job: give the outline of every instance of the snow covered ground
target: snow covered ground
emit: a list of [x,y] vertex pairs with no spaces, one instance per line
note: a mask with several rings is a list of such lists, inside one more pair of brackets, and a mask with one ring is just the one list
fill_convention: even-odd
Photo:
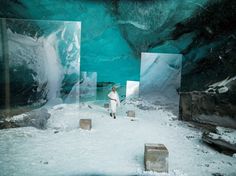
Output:
[[[190,127],[185,123],[178,121],[176,116],[160,107],[152,105],[150,110],[141,110],[136,107],[149,107],[142,101],[129,101],[121,105],[118,114],[117,119],[112,119],[109,115],[102,102],[96,102],[82,103],[79,105],[69,105],[63,104],[55,106],[49,109],[51,116],[48,122],[48,130],[39,130],[30,127],[24,128],[10,129],[0,130],[0,176],[69,176],[92,175],[109,175],[113,176],[120,175],[125,176],[130,175],[183,176],[209,176],[213,173],[217,173],[230,176],[236,176],[236,158],[224,155],[213,150],[201,142],[201,132],[195,129]],[[161,174],[149,172],[144,172],[143,160],[144,148],[144,143],[162,143],[169,149],[169,174]],[[78,128],[80,118],[91,118],[93,127],[91,131],[85,131]],[[125,112],[128,110],[135,110],[136,116],[133,120],[127,117]]]
[[236,130],[225,128],[221,127],[217,127],[216,129],[216,133],[210,133],[209,136],[212,137],[212,138],[217,140],[217,139],[225,141],[229,143],[229,144],[236,145]]

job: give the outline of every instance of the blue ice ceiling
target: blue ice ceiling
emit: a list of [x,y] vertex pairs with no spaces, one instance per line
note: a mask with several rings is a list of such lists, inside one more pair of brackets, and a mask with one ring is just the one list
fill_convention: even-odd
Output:
[[[173,31],[176,24],[192,16],[197,10],[201,10],[209,0],[179,1],[172,0],[164,1],[78,1],[50,0],[36,1],[19,0],[6,3],[8,6],[7,13],[2,13],[18,18],[25,18],[49,20],[65,20],[82,21],[81,50],[81,71],[98,71],[98,82],[106,81],[119,82],[123,83],[127,80],[139,80],[139,72],[140,64],[139,60],[142,52],[156,52],[179,53],[187,47],[192,41],[195,33],[190,33],[178,39],[177,41],[169,40],[170,36]],[[40,29],[46,34],[49,29],[39,24]]]
[[[30,0],[8,0],[10,1],[1,0],[0,16],[24,19],[82,21],[81,42],[81,71],[98,72],[98,82],[113,82],[125,84],[126,80],[139,80],[141,52],[178,53],[183,54],[183,66],[182,89],[186,91],[197,90],[203,90],[212,82],[214,82],[236,75],[235,62],[232,58],[235,56],[235,11],[236,2],[228,0],[152,0],[148,1],[134,0],[114,0],[110,1],[92,0]],[[32,30],[31,35],[38,31],[38,35],[46,35],[54,30],[53,25],[49,28],[38,23],[27,27]],[[65,76],[65,83],[73,85],[78,78],[76,77]]]

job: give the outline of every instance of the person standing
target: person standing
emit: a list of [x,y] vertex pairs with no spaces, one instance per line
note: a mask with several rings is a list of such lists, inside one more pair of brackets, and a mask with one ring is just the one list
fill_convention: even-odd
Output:
[[120,104],[119,96],[117,92],[115,87],[113,85],[112,90],[108,95],[109,100],[110,98],[110,116],[114,118],[115,120],[116,118],[116,110],[117,108]]

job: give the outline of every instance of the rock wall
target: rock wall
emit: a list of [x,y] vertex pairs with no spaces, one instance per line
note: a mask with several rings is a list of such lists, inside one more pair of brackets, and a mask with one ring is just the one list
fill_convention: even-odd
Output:
[[236,105],[234,104],[229,103],[230,93],[220,94],[211,93],[199,91],[195,91],[193,92],[189,92],[181,93],[180,96],[180,120],[191,121],[206,124],[228,127],[232,128],[236,128]]
[[41,109],[36,109],[32,111],[22,114],[14,116],[10,118],[0,118],[0,129],[12,128],[23,127],[34,127],[38,129],[46,129],[47,121],[50,117],[51,116],[47,109],[43,108]]

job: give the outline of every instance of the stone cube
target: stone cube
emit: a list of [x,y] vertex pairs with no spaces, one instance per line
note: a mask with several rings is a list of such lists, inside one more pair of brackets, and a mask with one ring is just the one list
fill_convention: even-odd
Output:
[[109,108],[109,103],[105,103],[104,106],[104,108]]
[[91,130],[92,126],[92,120],[90,119],[80,119],[80,128],[86,130]]
[[145,167],[145,171],[163,172],[168,172],[168,157],[169,153],[167,148],[162,144],[145,144],[144,162]]
[[127,116],[130,117],[135,117],[135,111],[130,110],[126,112]]

